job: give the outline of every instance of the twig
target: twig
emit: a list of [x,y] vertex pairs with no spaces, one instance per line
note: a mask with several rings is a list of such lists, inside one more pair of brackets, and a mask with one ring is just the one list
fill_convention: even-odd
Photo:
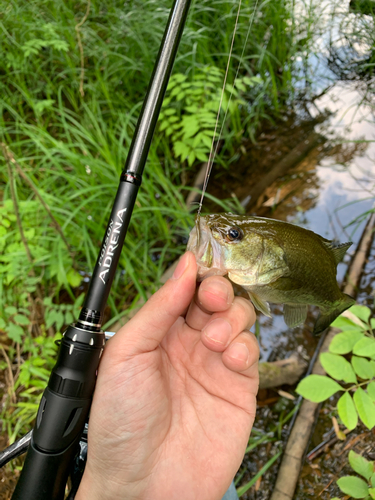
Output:
[[[338,441],[338,439],[336,435],[322,442],[318,445],[311,451],[309,453],[306,457],[307,458],[305,459],[311,462],[327,449]],[[346,435],[353,431],[346,429],[343,431]]]
[[17,378],[20,372],[21,363],[21,359],[20,344],[19,342],[16,343],[17,361],[17,367],[16,378]]
[[80,29],[87,19],[90,11],[90,5],[91,1],[89,0],[88,0],[87,5],[86,12],[81,21],[75,26],[75,30],[77,35],[77,39],[80,52],[81,66],[80,80],[80,84],[79,88],[81,96],[84,97],[83,83],[84,81],[84,54],[82,42],[81,40]]
[[320,492],[318,495],[319,498],[325,490],[326,491],[333,482],[334,481],[338,479],[335,475],[329,482]]
[[[14,179],[13,175],[11,157],[5,144],[0,143],[7,166],[9,178],[11,196],[15,212],[18,227],[20,234],[21,239],[24,246],[27,258],[33,266],[33,258],[25,236],[24,234],[22,222],[20,215],[16,194],[14,186]],[[39,300],[43,315],[44,316],[43,296],[38,283],[36,283],[36,293]],[[35,272],[32,266],[29,272],[31,276],[35,277]],[[40,331],[39,325],[37,325],[37,329]]]
[[73,257],[73,253],[65,236],[60,225],[53,215],[49,207],[46,203],[35,185],[32,181],[26,174],[19,163],[14,159],[14,154],[5,143],[0,143],[4,156],[12,163],[16,166],[18,172],[21,176],[27,183],[36,196],[38,198],[48,214],[56,230],[60,235],[72,257]]
[[7,364],[9,377],[11,386],[10,389],[12,403],[16,404],[16,398],[14,390],[14,380],[11,363],[9,358],[3,346],[1,344],[0,346],[1,350],[4,358]]
[[[10,184],[10,189],[11,195],[16,217],[17,223],[19,230],[22,242],[24,246],[26,253],[28,259],[31,264],[33,263],[33,259],[26,239],[24,233],[21,219],[16,195],[14,185],[14,180],[11,163],[11,160],[6,149],[2,143],[2,148],[4,156],[6,161],[8,172]],[[32,267],[31,272],[34,276],[34,271]]]

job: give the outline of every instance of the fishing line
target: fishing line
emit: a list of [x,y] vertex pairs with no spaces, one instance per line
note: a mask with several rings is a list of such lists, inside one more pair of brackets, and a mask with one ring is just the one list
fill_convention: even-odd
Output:
[[226,118],[229,110],[229,105],[231,101],[235,87],[239,72],[243,59],[250,32],[255,15],[256,9],[257,11],[258,0],[256,0],[255,6],[246,36],[243,48],[240,59],[235,76],[233,85],[230,94],[228,101],[228,105],[223,118],[222,125],[220,130],[218,139],[214,153],[213,160],[212,158],[212,163],[214,162],[218,149],[219,145],[219,141],[222,135],[223,130],[225,123]]
[[223,84],[221,94],[219,105],[211,147],[203,186],[202,193],[197,213],[197,220],[201,212],[203,201],[212,169],[213,163],[219,147],[219,141],[222,135],[223,130],[228,112],[230,103],[235,87],[236,82],[243,59],[245,50],[257,8],[258,2],[260,0],[256,0],[255,5],[245,39],[245,41],[236,72],[233,84],[226,109],[217,141],[216,147],[214,150],[215,138],[219,121],[223,98],[225,90],[230,61],[231,60],[235,36],[237,31],[239,17],[241,9],[242,0],[239,0],[239,5],[236,18],[227,65]]

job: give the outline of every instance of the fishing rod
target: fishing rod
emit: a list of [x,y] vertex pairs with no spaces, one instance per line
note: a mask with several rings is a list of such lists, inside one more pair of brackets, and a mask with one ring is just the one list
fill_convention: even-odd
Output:
[[185,23],[191,0],[175,0],[171,10],[147,92],[134,134],[102,244],[86,297],[77,322],[68,327],[60,343],[56,364],[51,373],[48,385],[42,396],[35,423],[24,465],[11,500],[62,500],[71,466],[77,454],[79,444],[88,416],[96,381],[96,375],[105,342],[105,334],[101,329],[104,311],[131,217],[153,135]]

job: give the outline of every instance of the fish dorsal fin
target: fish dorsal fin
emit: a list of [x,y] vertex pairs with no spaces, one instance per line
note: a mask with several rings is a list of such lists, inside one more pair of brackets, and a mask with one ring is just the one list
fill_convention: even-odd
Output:
[[304,322],[306,318],[307,314],[307,305],[303,305],[297,304],[293,305],[289,304],[284,304],[283,312],[284,314],[284,320],[288,327],[292,328]]
[[270,308],[268,302],[265,301],[257,295],[255,293],[248,291],[249,296],[255,308],[257,309],[265,315],[272,318]]
[[324,241],[325,246],[331,250],[335,259],[336,264],[340,263],[342,260],[346,252],[352,244],[352,242],[350,242],[339,244],[334,244],[333,242],[329,241]]

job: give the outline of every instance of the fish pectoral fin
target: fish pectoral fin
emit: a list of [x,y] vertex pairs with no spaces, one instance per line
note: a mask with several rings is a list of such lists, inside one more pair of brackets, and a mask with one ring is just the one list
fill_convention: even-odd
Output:
[[313,334],[317,335],[323,331],[330,326],[333,321],[343,312],[347,309],[355,304],[357,302],[353,298],[346,294],[342,293],[342,298],[338,304],[336,302],[336,306],[326,311],[322,311],[317,320],[314,326]]
[[254,307],[264,314],[264,315],[268,317],[272,317],[271,314],[270,308],[268,302],[267,302],[259,297],[259,296],[252,292],[248,291],[249,296],[252,303],[253,303]]
[[284,314],[284,320],[288,327],[292,328],[302,323],[306,320],[307,312],[307,305],[303,305],[297,304],[294,305],[290,304],[284,304],[283,312]]

